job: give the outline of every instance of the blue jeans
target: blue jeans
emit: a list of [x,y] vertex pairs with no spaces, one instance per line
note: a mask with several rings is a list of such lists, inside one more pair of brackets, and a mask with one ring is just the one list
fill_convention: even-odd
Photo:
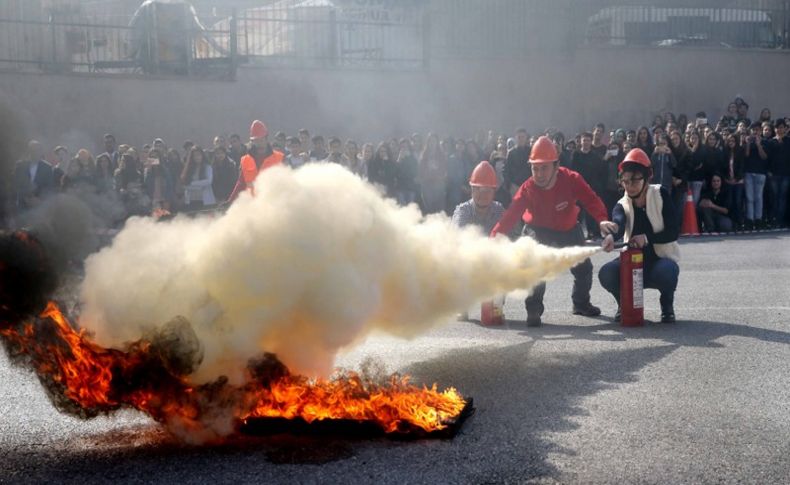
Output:
[[[677,286],[679,272],[679,267],[677,263],[667,258],[660,258],[652,261],[645,260],[643,274],[644,288],[659,289],[662,312],[673,312],[674,293]],[[601,266],[598,275],[599,281],[603,288],[613,295],[619,306],[620,296],[620,261],[619,257]]]
[[752,221],[761,220],[763,211],[763,195],[766,178],[766,174],[751,173],[747,172],[745,175],[746,211],[746,219]]
[[771,213],[774,220],[777,224],[786,224],[786,212],[788,201],[788,192],[790,188],[790,176],[774,175],[770,179],[771,191],[772,189],[773,205]]

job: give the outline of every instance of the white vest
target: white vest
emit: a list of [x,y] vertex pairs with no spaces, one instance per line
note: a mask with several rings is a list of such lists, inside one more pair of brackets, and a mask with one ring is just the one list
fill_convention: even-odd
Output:
[[[646,192],[646,212],[654,233],[661,233],[664,229],[664,222],[662,214],[663,206],[663,201],[660,190],[662,185],[649,185]],[[680,256],[679,245],[676,241],[668,243],[652,243],[657,256],[670,259],[676,262],[680,262]],[[624,241],[629,241],[633,230],[634,219],[632,200],[626,193],[618,202],[623,206],[626,217],[626,226],[625,230]]]

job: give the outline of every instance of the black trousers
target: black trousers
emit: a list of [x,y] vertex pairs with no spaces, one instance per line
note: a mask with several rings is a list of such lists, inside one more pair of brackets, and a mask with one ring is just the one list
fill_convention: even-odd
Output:
[[[580,246],[584,244],[584,238],[581,225],[577,224],[571,231],[558,231],[532,226],[525,226],[524,235],[531,235],[540,243],[545,245],[559,248],[575,246]],[[592,261],[588,258],[570,270],[574,278],[572,294],[572,301],[575,306],[583,306],[589,304],[593,273]],[[525,303],[527,313],[541,315],[544,311],[543,299],[545,294],[546,286],[544,282],[534,288],[530,296],[526,298]]]

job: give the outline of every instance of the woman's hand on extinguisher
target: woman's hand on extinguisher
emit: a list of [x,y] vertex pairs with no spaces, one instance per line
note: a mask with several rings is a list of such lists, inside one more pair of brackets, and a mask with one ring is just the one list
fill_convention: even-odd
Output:
[[642,248],[646,246],[648,242],[645,234],[640,234],[632,237],[629,241],[629,246],[635,248]]
[[612,234],[607,234],[603,239],[601,245],[602,248],[604,252],[611,252],[614,248],[614,239]]

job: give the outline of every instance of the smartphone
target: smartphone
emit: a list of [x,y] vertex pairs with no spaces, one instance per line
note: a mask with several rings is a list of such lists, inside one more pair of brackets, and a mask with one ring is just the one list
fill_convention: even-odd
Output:
[[607,151],[607,152],[609,156],[617,156],[618,152],[618,150],[616,149],[611,149]]
[[705,125],[708,123],[708,119],[706,118],[697,118],[696,121],[697,126],[700,126]]

